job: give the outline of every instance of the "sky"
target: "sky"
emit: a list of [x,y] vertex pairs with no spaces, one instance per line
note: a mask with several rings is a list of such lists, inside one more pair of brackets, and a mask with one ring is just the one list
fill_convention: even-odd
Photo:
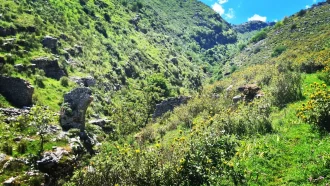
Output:
[[227,22],[234,24],[240,24],[252,20],[258,20],[266,22],[270,22],[275,21],[282,20],[285,16],[289,16],[303,9],[309,8],[313,4],[320,2],[324,2],[326,0],[265,0],[199,0],[208,5],[221,15]]

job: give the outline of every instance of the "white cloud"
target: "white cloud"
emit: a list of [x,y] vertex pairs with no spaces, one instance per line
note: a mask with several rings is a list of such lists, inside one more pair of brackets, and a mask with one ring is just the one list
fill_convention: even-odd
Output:
[[228,2],[228,0],[219,0],[219,4],[224,4]]
[[235,16],[235,12],[233,8],[229,8],[228,11],[229,12],[225,14],[226,18],[231,19],[233,19]]
[[213,10],[221,15],[223,15],[225,13],[225,9],[218,3],[216,3],[212,5],[212,8]]
[[305,9],[308,9],[312,6],[307,5],[306,4]]
[[313,3],[316,3],[317,1],[318,0],[313,0]]
[[267,18],[268,17],[264,17],[257,14],[255,14],[255,15],[249,18],[248,17],[248,21],[259,21],[266,22]]

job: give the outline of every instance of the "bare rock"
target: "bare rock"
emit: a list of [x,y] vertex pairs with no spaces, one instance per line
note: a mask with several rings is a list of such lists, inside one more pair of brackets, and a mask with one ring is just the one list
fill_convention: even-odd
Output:
[[3,181],[3,186],[13,186],[17,184],[15,184],[16,178],[12,177],[10,178],[4,182]]
[[0,93],[10,102],[14,105],[18,107],[21,107],[28,106],[32,105],[32,96],[34,92],[34,89],[32,85],[28,82],[24,80],[23,79],[10,77],[0,76]]
[[72,128],[76,128],[82,130],[82,132],[85,128],[85,114],[89,104],[93,101],[92,92],[89,88],[77,88],[64,95],[64,102],[61,109],[60,117],[60,121],[61,125],[64,130],[68,130]]
[[15,28],[11,27],[8,28],[0,27],[0,36],[3,37],[16,35],[17,31]]
[[172,98],[168,98],[170,99],[165,100],[159,104],[156,105],[156,109],[153,115],[153,117],[154,119],[160,117],[164,114],[169,111],[173,111],[175,107],[177,107],[183,104],[186,104],[191,97],[183,96],[179,96],[181,97]]
[[43,47],[47,48],[53,51],[54,52],[58,51],[57,50],[58,43],[58,39],[50,36],[45,36],[42,41],[42,43]]
[[62,148],[57,147],[55,151],[49,152],[45,152],[42,157],[41,160],[37,161],[37,166],[40,171],[44,173],[47,173],[52,179],[56,179],[64,177],[70,175],[72,175],[74,168],[74,164],[75,160],[73,156],[71,156],[69,152]]
[[87,87],[91,87],[95,86],[96,82],[96,81],[93,77],[89,76],[90,77],[85,77],[81,78],[75,77],[71,78],[73,81],[82,86]]
[[238,103],[239,101],[243,100],[243,97],[240,95],[236,95],[238,96],[233,97],[233,101],[234,103]]
[[58,59],[51,59],[47,57],[40,57],[42,58],[37,58],[32,60],[31,63],[35,64],[36,68],[43,69],[47,77],[53,78],[59,80],[61,77],[66,76],[66,73],[60,68],[58,63]]

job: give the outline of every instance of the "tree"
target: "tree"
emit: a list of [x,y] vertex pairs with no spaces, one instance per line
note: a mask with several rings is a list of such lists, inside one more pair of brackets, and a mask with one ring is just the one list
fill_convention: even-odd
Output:
[[51,113],[46,107],[36,106],[32,108],[31,117],[31,121],[32,126],[34,126],[37,131],[37,135],[39,136],[40,140],[40,145],[39,154],[41,154],[44,150],[45,137],[47,133],[49,126],[48,126],[52,121]]

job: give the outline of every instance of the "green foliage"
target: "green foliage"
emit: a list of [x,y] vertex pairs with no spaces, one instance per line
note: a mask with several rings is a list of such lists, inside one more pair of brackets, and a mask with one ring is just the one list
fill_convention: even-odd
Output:
[[279,107],[282,108],[287,104],[301,99],[302,97],[302,75],[298,72],[291,71],[288,66],[284,65],[279,65],[278,68],[280,72],[279,73],[276,77],[273,77],[272,88],[271,92],[273,97],[273,101],[272,101],[274,105]]
[[305,15],[307,11],[308,10],[303,9],[301,10],[297,13],[297,16],[301,16],[300,17]]
[[5,64],[4,65],[0,70],[0,74],[7,75],[5,76],[10,76],[14,71],[14,67],[10,64],[7,63]]
[[309,96],[311,100],[306,103],[308,104],[303,104],[301,108],[298,109],[298,111],[297,116],[301,118],[303,121],[311,124],[317,127],[322,130],[330,131],[330,124],[329,126],[330,120],[330,89],[329,91],[326,84],[322,84],[322,85],[315,82],[314,84],[311,84],[311,86],[315,91],[314,93]]
[[287,47],[285,46],[279,46],[275,48],[271,56],[274,57],[276,57],[280,55],[285,51],[286,51]]
[[[92,183],[95,185],[160,185],[191,185],[216,184],[241,183],[242,179],[242,174],[234,169],[230,160],[235,154],[235,149],[237,146],[237,142],[234,137],[225,136],[214,130],[198,134],[193,134],[191,138],[180,137],[175,139],[171,147],[166,147],[162,144],[158,143],[151,147],[147,148],[138,148],[135,146],[117,146],[113,147],[103,155],[93,159],[90,165],[85,168],[85,170],[76,172],[75,176],[73,177],[72,182],[79,185],[89,185]],[[92,168],[95,171],[87,171]]]
[[255,43],[264,39],[267,38],[267,32],[264,30],[263,30],[259,32],[254,36],[252,37],[250,42]]
[[1,151],[2,151],[8,155],[12,155],[13,153],[13,149],[12,145],[8,143],[4,143],[1,147]]
[[277,29],[283,26],[284,25],[284,21],[280,21],[276,22],[276,23],[274,27]]
[[47,134],[47,133],[49,126],[48,126],[52,121],[53,119],[52,114],[46,107],[36,106],[32,108],[31,113],[31,125],[34,126],[40,139],[40,143],[39,154],[43,152],[44,150],[45,137]]
[[61,85],[65,87],[68,87],[69,85],[69,81],[68,77],[64,76],[60,79],[60,81]]
[[238,45],[239,50],[241,51],[245,49],[247,45],[246,44],[242,44],[242,43]]

